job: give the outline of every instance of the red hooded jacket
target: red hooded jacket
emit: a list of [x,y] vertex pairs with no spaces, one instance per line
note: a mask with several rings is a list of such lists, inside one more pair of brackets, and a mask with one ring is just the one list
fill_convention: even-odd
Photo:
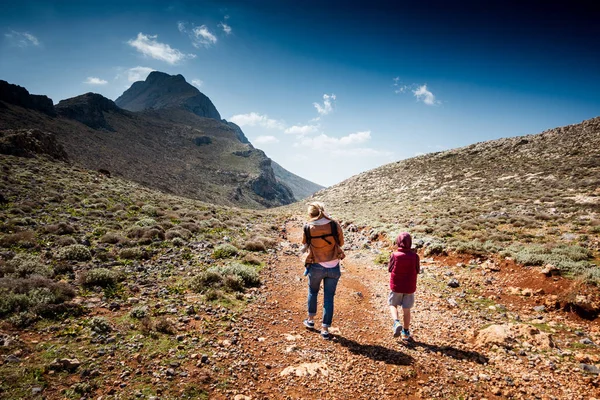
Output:
[[418,254],[411,250],[412,242],[410,234],[406,233],[401,233],[395,241],[399,249],[391,254],[387,270],[391,273],[390,278],[390,289],[394,292],[398,293],[411,294],[416,291],[417,275],[420,271],[420,263]]

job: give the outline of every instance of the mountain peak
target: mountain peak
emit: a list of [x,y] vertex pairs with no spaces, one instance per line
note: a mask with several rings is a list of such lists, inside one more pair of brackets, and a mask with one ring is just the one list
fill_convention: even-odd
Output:
[[208,97],[203,94],[195,87],[187,82],[181,74],[173,75],[158,71],[152,71],[145,80],[136,82],[115,101],[116,105],[124,109],[131,111],[141,111],[145,110],[174,108],[183,109],[193,113],[201,117],[211,118],[219,120],[221,119],[220,115],[216,108]]

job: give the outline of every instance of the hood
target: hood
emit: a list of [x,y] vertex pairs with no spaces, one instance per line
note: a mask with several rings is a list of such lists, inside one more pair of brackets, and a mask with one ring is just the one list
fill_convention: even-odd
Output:
[[396,244],[400,250],[410,251],[412,246],[412,239],[409,233],[405,232],[399,234],[396,240]]

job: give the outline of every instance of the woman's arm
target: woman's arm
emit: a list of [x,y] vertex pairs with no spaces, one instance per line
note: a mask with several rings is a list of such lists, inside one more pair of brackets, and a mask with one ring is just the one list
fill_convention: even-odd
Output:
[[420,272],[420,259],[418,255],[418,254],[415,253],[417,258],[416,263],[416,271],[418,275]]
[[337,232],[339,240],[339,245],[340,247],[344,245],[344,237],[343,230],[340,225],[336,220]]

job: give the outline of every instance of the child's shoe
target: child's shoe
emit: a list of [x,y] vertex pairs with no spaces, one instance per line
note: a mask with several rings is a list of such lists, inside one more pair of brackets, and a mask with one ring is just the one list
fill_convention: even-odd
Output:
[[397,337],[400,336],[401,332],[403,329],[401,324],[400,321],[396,320],[393,325],[393,330],[392,328],[393,333],[393,337]]
[[407,341],[411,339],[410,331],[408,330],[402,329],[401,332],[401,336],[402,340],[403,340]]

